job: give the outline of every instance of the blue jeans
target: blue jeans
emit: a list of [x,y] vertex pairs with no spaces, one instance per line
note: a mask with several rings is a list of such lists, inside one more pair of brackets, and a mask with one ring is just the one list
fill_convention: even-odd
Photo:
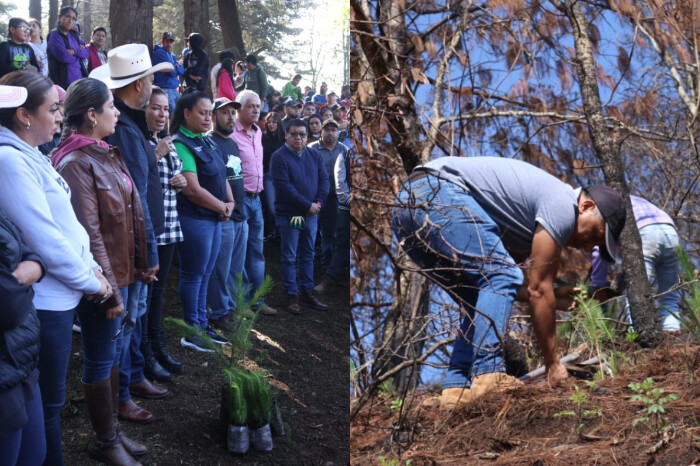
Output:
[[228,314],[230,310],[229,303],[231,298],[226,281],[229,273],[234,243],[234,226],[232,221],[221,222],[221,238],[220,249],[216,259],[213,271],[209,280],[207,292],[207,303],[210,309],[209,317],[212,319],[218,319]]
[[112,367],[120,364],[123,334],[118,335],[123,315],[112,320],[106,319],[104,311],[100,310],[98,304],[83,298],[76,309],[81,326],[81,336],[83,352],[83,383],[89,384],[106,379],[110,377]]
[[145,360],[140,350],[140,346],[142,327],[142,318],[147,310],[146,302],[148,289],[143,282],[137,280],[127,287],[124,297],[126,315],[121,318],[127,320],[121,333],[122,343],[120,354],[119,385],[119,402],[127,402],[130,398],[128,386],[144,379],[143,369],[145,365]]
[[[252,198],[245,196],[245,212],[249,228],[245,264],[245,271],[243,285],[251,287],[248,298],[252,297],[253,293],[259,289],[263,282],[265,274],[265,258],[263,254],[263,236],[264,224],[260,197]],[[262,298],[256,305],[261,306],[265,304]]]
[[60,413],[65,401],[66,380],[70,356],[72,340],[72,328],[74,320],[74,309],[66,311],[56,311],[36,310],[41,324],[40,337],[41,346],[39,364],[39,383],[44,413],[44,426],[47,453],[45,465],[64,465],[61,440]]
[[349,263],[350,255],[350,211],[338,208],[337,213],[335,240],[333,252],[329,266],[326,270],[326,274],[333,279],[337,279],[342,268]]
[[169,109],[169,114],[173,116],[177,102],[179,99],[180,95],[177,88],[162,88],[166,93],[168,97]]
[[35,466],[40,465],[44,462],[46,455],[46,441],[44,431],[44,418],[42,408],[42,401],[38,383],[34,388],[34,397],[25,403],[25,407],[28,419],[28,423],[13,433],[5,435],[0,434],[0,466]]
[[234,225],[234,242],[233,246],[230,266],[228,276],[226,280],[226,285],[229,291],[229,300],[228,309],[235,309],[236,305],[234,297],[238,291],[237,286],[237,276],[244,273],[248,236],[249,225],[245,220],[240,222],[232,222]]
[[403,248],[413,261],[462,306],[468,314],[463,320],[450,361],[447,376],[443,383],[443,388],[470,387],[472,378],[481,374],[506,371],[501,343],[506,331],[514,299],[523,281],[523,274],[501,242],[502,233],[496,224],[466,190],[456,185],[429,175],[414,182],[409,181],[399,195],[400,206],[394,211],[393,228],[399,241],[405,241]]
[[305,219],[305,225],[300,229],[290,227],[290,217],[278,215],[276,219],[280,238],[281,251],[280,256],[280,268],[283,285],[288,295],[298,295],[297,286],[297,267],[298,273],[299,288],[304,292],[309,292],[314,288],[313,274],[314,248],[318,224],[318,216],[309,217]]
[[208,282],[213,271],[220,248],[221,238],[221,223],[215,220],[180,216],[180,222],[184,238],[183,242],[179,243],[180,271],[180,285],[179,290],[182,303],[184,319],[186,323],[204,329],[208,328],[208,322],[206,310]]
[[264,190],[260,193],[263,206],[264,222],[264,235],[266,236],[275,232],[276,225],[275,224],[275,209],[274,205],[275,197],[275,191],[272,176],[270,172],[264,173],[263,182]]
[[333,194],[329,194],[319,214],[319,227],[321,239],[321,245],[320,262],[324,272],[329,266],[332,258],[335,241],[338,205],[337,197]]
[[[679,310],[680,289],[670,290],[679,283],[680,260],[675,249],[679,246],[679,239],[677,231],[671,224],[653,224],[642,227],[639,231],[641,239],[646,271],[649,281],[652,286],[656,285],[657,289],[662,328],[668,331],[678,331],[681,327],[680,321],[669,312],[679,316]],[[625,310],[625,317],[630,323],[629,304],[626,299]]]

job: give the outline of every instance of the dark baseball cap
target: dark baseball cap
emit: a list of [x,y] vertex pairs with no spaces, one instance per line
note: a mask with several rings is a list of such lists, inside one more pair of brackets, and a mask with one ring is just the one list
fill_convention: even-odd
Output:
[[302,107],[302,104],[297,100],[291,97],[289,97],[285,102],[285,107]]
[[233,101],[225,97],[221,97],[214,100],[213,112],[216,112],[218,109],[227,105],[231,105],[235,109],[239,109],[241,108],[241,104],[239,102]]
[[614,263],[619,253],[619,240],[626,221],[626,211],[624,203],[620,194],[615,190],[606,186],[593,186],[586,188],[589,197],[594,201],[605,221],[605,244],[600,247],[601,257],[607,262]]
[[333,111],[340,110],[340,109],[345,110],[345,107],[337,103],[332,106],[329,108]]
[[322,128],[326,128],[324,127],[331,125],[337,127],[335,128],[339,128],[339,126],[337,122],[332,118],[330,118],[323,121],[322,126]]
[[175,40],[174,34],[172,32],[168,31],[167,31],[163,33],[162,38],[163,41],[170,40]]

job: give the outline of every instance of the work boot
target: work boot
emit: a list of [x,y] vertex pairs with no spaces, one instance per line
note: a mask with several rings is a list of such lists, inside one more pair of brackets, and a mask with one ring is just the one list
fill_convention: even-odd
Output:
[[471,388],[471,400],[467,401],[468,402],[472,401],[482,396],[487,393],[497,392],[501,392],[523,386],[523,382],[516,378],[508,375],[504,372],[496,372],[479,375],[473,378]]
[[472,401],[471,389],[463,387],[456,387],[452,388],[446,388],[442,390],[439,402],[440,409],[446,410],[450,410],[458,407],[463,406]]
[[115,431],[125,450],[133,457],[139,457],[144,455],[148,452],[146,446],[128,438],[121,428],[118,419],[119,395],[119,366],[113,366],[110,379],[111,379],[113,423]]
[[118,437],[113,423],[113,402],[111,377],[91,384],[83,384],[84,392],[84,397],[94,434],[88,443],[87,450],[90,457],[111,465],[124,466],[141,466],[127,452]]
[[307,292],[303,291],[299,294],[299,302],[300,304],[317,310],[326,311],[330,308],[328,305],[320,301],[316,296],[313,290]]
[[312,289],[317,293],[322,294],[326,293],[330,289],[334,282],[333,278],[326,274],[322,277],[321,281]]
[[171,375],[156,359],[153,352],[151,342],[147,340],[141,343],[140,348],[145,361],[144,374],[148,379],[154,380],[160,383],[169,383],[171,380]]
[[151,340],[151,345],[153,352],[153,354],[162,367],[166,369],[168,372],[176,374],[182,374],[183,370],[182,363],[171,356],[168,352],[166,348],[164,335],[163,335],[162,330],[159,335]]

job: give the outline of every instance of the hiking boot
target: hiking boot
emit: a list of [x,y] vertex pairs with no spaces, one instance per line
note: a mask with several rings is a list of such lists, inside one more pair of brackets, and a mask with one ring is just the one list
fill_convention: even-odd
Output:
[[183,337],[180,342],[183,347],[195,349],[196,351],[208,353],[212,353],[216,352],[212,349],[209,349],[199,336],[195,335],[191,337]]
[[[267,305],[263,305],[261,306],[257,306],[253,308],[253,311],[265,315],[276,315],[277,311],[273,308]],[[244,317],[245,315],[245,310],[244,312]]]
[[220,330],[224,332],[228,332],[232,323],[231,318],[231,312],[217,319],[209,319],[210,325],[216,329]]
[[471,388],[471,400],[467,401],[468,402],[476,399],[487,393],[496,392],[500,392],[521,387],[525,384],[518,379],[508,375],[504,372],[495,372],[480,375],[473,378]]
[[334,279],[328,275],[324,275],[321,280],[313,289],[315,293],[323,294],[327,292],[334,283]]
[[298,303],[297,296],[298,295],[288,295],[287,302],[287,308],[286,308],[289,312],[293,314],[298,315],[301,313],[301,309]]
[[166,348],[164,335],[161,330],[157,338],[151,339],[151,345],[153,353],[156,359],[164,369],[171,373],[178,374],[182,374],[183,370],[182,363],[178,360],[172,357],[168,352]]
[[299,296],[299,302],[303,305],[310,307],[317,310],[326,311],[330,308],[328,305],[319,301],[315,294],[313,290],[306,292],[301,292]]
[[151,380],[154,380],[160,383],[167,383],[171,381],[171,375],[156,359],[152,349],[151,342],[146,339],[142,343],[140,347],[144,360],[145,365],[143,371],[145,376]]
[[442,390],[439,400],[439,408],[445,410],[450,410],[458,407],[463,406],[472,401],[471,389],[463,387],[456,387],[452,388],[446,388]]

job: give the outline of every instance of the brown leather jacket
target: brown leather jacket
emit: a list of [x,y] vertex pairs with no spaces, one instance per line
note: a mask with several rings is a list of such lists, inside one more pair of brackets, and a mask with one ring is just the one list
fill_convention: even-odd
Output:
[[90,236],[91,251],[95,260],[101,267],[104,275],[114,290],[113,297],[103,304],[103,309],[108,309],[123,303],[122,295],[117,290],[134,282],[135,269],[147,269],[145,221],[140,196],[134,185],[131,191],[124,175],[130,176],[123,158],[117,147],[111,146],[107,149],[95,143],[65,155],[56,168],[71,188],[71,203],[78,219]]

